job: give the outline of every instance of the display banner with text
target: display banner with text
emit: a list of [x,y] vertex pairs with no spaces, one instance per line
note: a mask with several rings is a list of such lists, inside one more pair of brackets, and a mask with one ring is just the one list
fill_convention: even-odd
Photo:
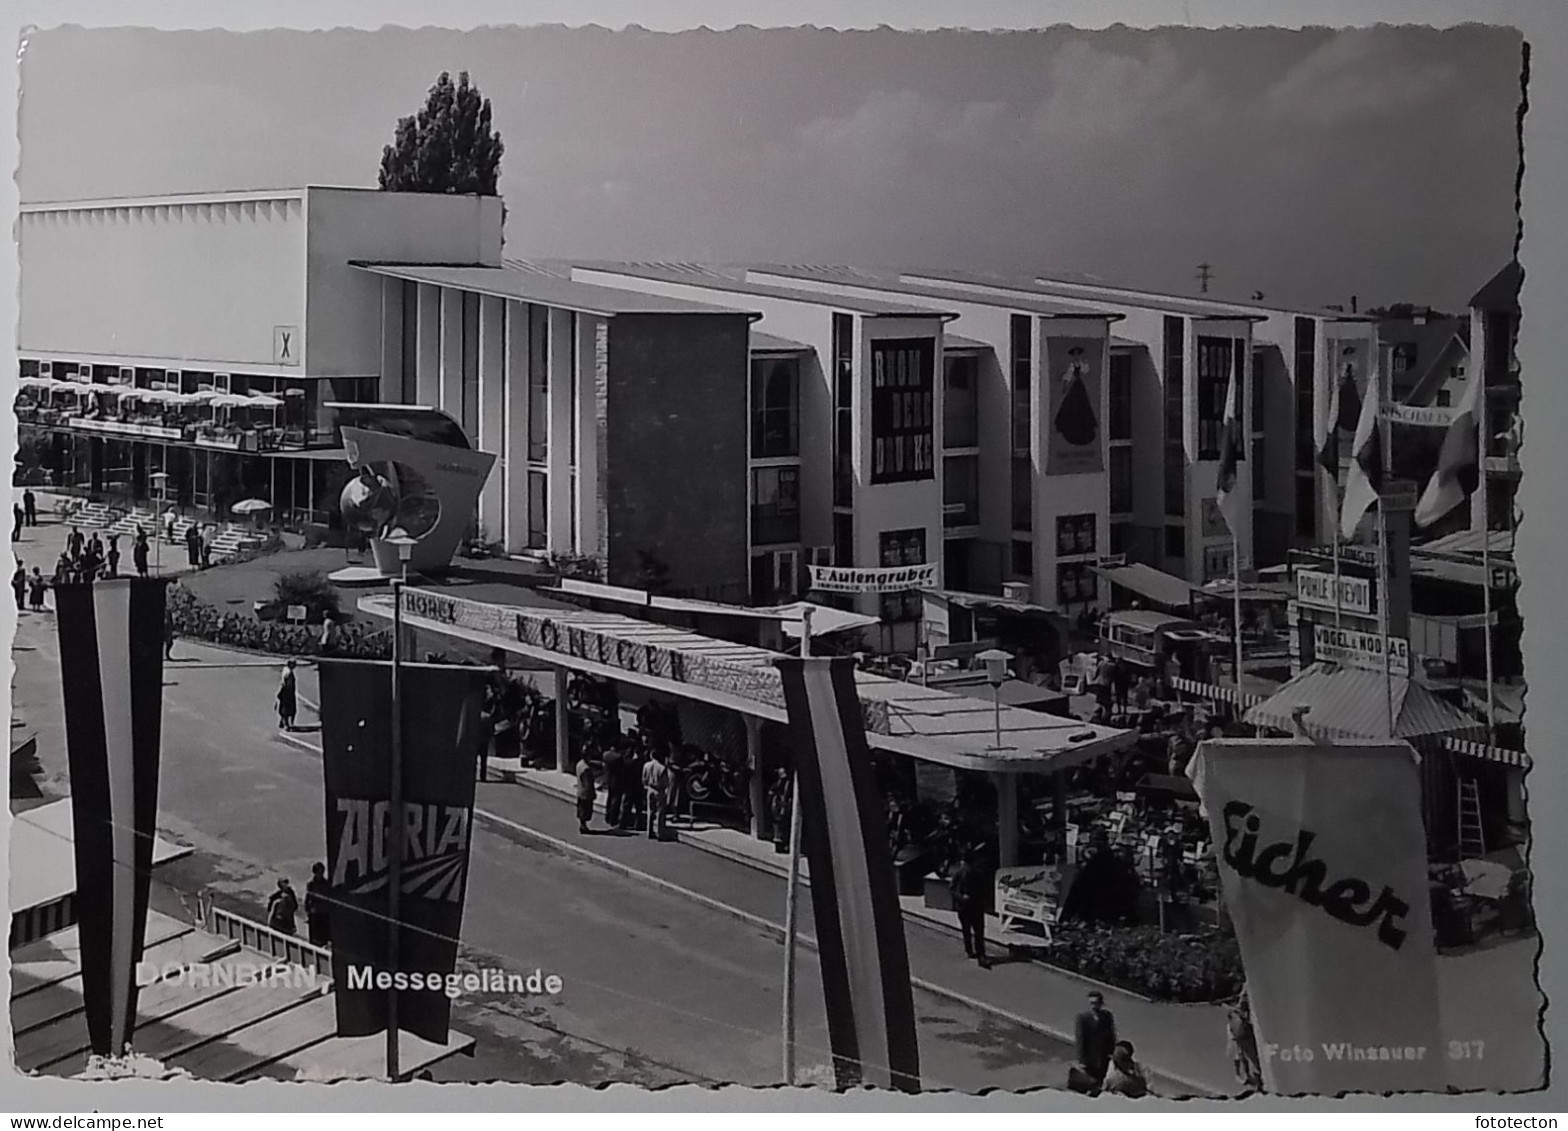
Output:
[[1418,765],[1414,751],[1404,743],[1317,745],[1295,740],[1221,739],[1203,742],[1188,770],[1211,827],[1226,908],[1234,923],[1252,1006],[1266,1091],[1288,1095],[1443,1090],[1447,1052],[1441,1029]]
[[880,568],[837,567],[809,565],[809,588],[824,592],[841,593],[894,593],[907,591],[932,589],[936,587],[936,564],[917,565]]
[[325,783],[329,916],[338,1036],[365,1036],[386,1030],[389,987],[378,983],[379,975],[403,976],[411,987],[398,994],[398,1027],[439,1045],[447,1041],[451,1002],[439,981],[454,972],[463,914],[478,756],[486,737],[479,716],[490,668],[415,664],[401,665],[403,805],[403,844],[397,968],[389,966],[389,838],[392,720],[391,665],[386,662],[319,660]]
[[1385,639],[1374,633],[1336,628],[1332,625],[1316,624],[1313,628],[1313,661],[1336,663],[1359,669],[1380,672],[1384,670],[1386,650],[1388,670],[1395,677],[1408,678],[1410,674],[1409,641],[1403,638],[1390,636]]

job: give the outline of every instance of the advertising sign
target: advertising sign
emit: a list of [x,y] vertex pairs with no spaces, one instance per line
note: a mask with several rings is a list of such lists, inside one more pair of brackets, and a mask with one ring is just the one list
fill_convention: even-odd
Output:
[[[1337,663],[1356,668],[1380,672],[1384,670],[1384,642],[1376,633],[1339,629],[1331,625],[1317,624],[1313,626],[1314,660]],[[1407,639],[1390,636],[1386,638],[1389,671],[1396,676],[1407,679],[1410,674],[1409,643]]]
[[1419,426],[1448,426],[1454,420],[1455,408],[1448,406],[1414,406],[1395,403],[1389,403],[1384,406],[1384,416],[1396,423]]
[[921,564],[905,566],[878,568],[861,568],[808,565],[809,588],[824,592],[843,593],[892,593],[936,588],[936,564]]
[[1333,610],[1337,608],[1351,614],[1371,615],[1373,611],[1372,599],[1373,584],[1370,579],[1344,575],[1338,578],[1338,600],[1335,599],[1335,575],[1309,569],[1299,569],[1296,574],[1297,588],[1297,600],[1300,604],[1315,608]]
[[[402,664],[401,674],[404,705],[402,814],[390,813],[392,711],[390,663],[323,659],[319,661],[324,759],[329,915],[338,1036],[365,1036],[386,1030],[389,993],[400,982],[398,1027],[439,1045],[447,1040],[451,1000],[444,991],[443,980],[454,972],[462,923],[478,757],[486,736],[479,717],[489,668]],[[396,970],[389,961],[389,822],[400,819],[404,831]]]
[[1062,871],[1056,866],[1000,868],[995,875],[995,909],[1000,922],[999,943],[1012,946],[1046,946],[1052,941],[1052,927],[1059,918],[1062,899]]
[[1222,739],[1203,742],[1188,770],[1212,830],[1225,906],[1234,924],[1252,1006],[1265,1089],[1285,1095],[1444,1090],[1448,1050],[1441,1027],[1419,772],[1415,753],[1404,743],[1318,745],[1292,740]]
[[1104,348],[1104,339],[1067,337],[1051,337],[1046,340],[1046,429],[1047,454],[1045,472],[1049,475],[1096,473],[1102,471],[1100,409],[1101,365]]

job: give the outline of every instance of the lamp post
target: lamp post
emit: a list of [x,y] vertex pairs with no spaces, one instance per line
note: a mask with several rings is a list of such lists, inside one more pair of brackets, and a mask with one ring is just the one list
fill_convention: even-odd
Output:
[[163,471],[153,472],[150,478],[154,481],[158,503],[154,526],[153,537],[155,556],[155,573],[161,575],[161,539],[159,535],[158,526],[162,523],[163,511],[167,501],[167,487],[168,473]]
[[994,744],[991,749],[997,756],[997,768],[992,771],[992,779],[997,795],[998,862],[1002,868],[1017,866],[1018,860],[1017,776],[1002,767],[1001,753],[1004,749],[1000,712],[1000,689],[1010,676],[1009,663],[1015,658],[1007,652],[999,649],[989,649],[975,656],[984,666],[987,680],[993,688],[994,730]]
[[[402,569],[400,577],[391,580],[394,637],[392,646],[391,691],[392,720],[390,749],[389,832],[388,917],[389,923],[388,972],[395,975],[400,970],[400,903],[404,840],[402,756],[403,718],[401,697],[402,633],[401,601],[403,588],[407,581],[407,567],[415,542],[404,533],[387,537],[387,542],[396,546]],[[387,1081],[396,1083],[400,1074],[399,1047],[398,991],[395,986],[389,992],[386,1038]]]
[[1008,666],[1014,657],[1008,652],[998,649],[989,649],[977,654],[975,658],[984,664],[987,680],[993,688],[994,716],[994,749],[1003,750],[1000,714],[1000,688],[1009,676]]

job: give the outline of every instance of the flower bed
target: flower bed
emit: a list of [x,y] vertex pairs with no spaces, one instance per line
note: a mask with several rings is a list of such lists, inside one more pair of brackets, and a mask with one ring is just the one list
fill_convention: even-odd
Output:
[[1152,926],[1099,926],[1067,921],[1053,928],[1054,940],[1042,957],[1050,964],[1159,1001],[1187,1003],[1212,1002],[1234,997],[1242,988],[1244,975],[1236,939],[1212,931],[1196,934],[1167,934]]
[[[223,610],[199,599],[182,585],[174,583],[168,589],[167,608],[177,636],[229,647],[279,655],[318,655],[322,652],[319,628],[276,621],[262,621],[249,614]],[[386,659],[391,657],[391,638],[389,629],[369,629],[352,622],[338,626],[333,635],[333,655],[365,659]]]

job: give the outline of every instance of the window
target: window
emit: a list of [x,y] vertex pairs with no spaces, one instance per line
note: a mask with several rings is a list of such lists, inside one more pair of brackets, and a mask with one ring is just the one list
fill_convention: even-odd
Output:
[[839,512],[833,516],[833,565],[850,566],[855,563],[853,540],[853,515]]
[[[926,531],[922,528],[909,529],[880,533],[880,566],[891,567],[926,564]],[[881,599],[881,618],[888,623],[899,623],[919,620],[923,614],[923,601],[920,591],[913,590],[902,593],[884,594]]]
[[1180,525],[1167,525],[1165,529],[1165,556],[1169,558],[1185,561],[1186,554],[1185,533],[1185,527]]
[[754,545],[763,545],[798,542],[800,537],[799,472],[798,467],[771,467],[755,469],[752,473],[753,487],[752,518],[752,541]]
[[1061,607],[1092,603],[1098,597],[1098,582],[1091,563],[1086,562],[1061,563],[1057,567],[1057,605]]
[[1168,517],[1184,517],[1186,512],[1185,473],[1185,455],[1181,445],[1167,445],[1165,451],[1164,484],[1165,512]]
[[1231,547],[1227,545],[1206,547],[1204,554],[1204,582],[1230,578],[1233,574],[1233,560]]
[[832,376],[835,412],[833,453],[834,465],[834,506],[851,506],[853,501],[854,470],[853,461],[853,338],[854,318],[849,314],[833,313],[831,326]]
[[1111,441],[1132,439],[1132,386],[1133,356],[1129,351],[1112,351],[1109,369],[1109,437]]
[[1297,475],[1295,483],[1295,512],[1296,534],[1299,539],[1316,540],[1316,503],[1315,480],[1311,475]]
[[[1266,417],[1265,396],[1266,376],[1270,371],[1267,366],[1258,364],[1257,354],[1255,352],[1251,394],[1252,398],[1251,409],[1251,431],[1259,433],[1266,431]],[[1238,370],[1238,378],[1244,382],[1245,374],[1244,370]]]
[[791,457],[799,455],[799,358],[762,358],[753,361],[751,369],[752,459]]
[[944,526],[950,528],[979,524],[979,461],[977,456],[946,457],[944,461],[943,490],[944,502]]
[[404,280],[401,284],[401,334],[402,338],[401,357],[401,397],[404,404],[418,404],[417,389],[418,340],[418,284]]
[[1416,348],[1413,344],[1405,344],[1396,345],[1392,353],[1392,370],[1396,373],[1402,373],[1414,368]]
[[1015,453],[1031,451],[1031,424],[1030,399],[1032,380],[1032,345],[1033,319],[1027,315],[1011,315],[1010,322],[1012,410],[1013,444]]
[[1131,447],[1112,447],[1109,452],[1109,509],[1111,514],[1128,514],[1134,509],[1132,479],[1133,455]]
[[1033,543],[1027,540],[1016,539],[1011,542],[1011,575],[1021,578],[1033,578]]
[[883,339],[872,344],[872,400],[871,404],[872,450],[871,483],[894,483],[934,479],[934,343],[932,339]]
[[1316,355],[1316,322],[1309,318],[1296,318],[1295,323],[1295,392],[1296,418],[1295,422],[1296,454],[1295,466],[1299,470],[1312,469],[1315,459],[1315,439],[1314,394]]
[[1252,445],[1253,452],[1252,467],[1252,494],[1255,505],[1260,504],[1267,498],[1264,450],[1265,438],[1260,436],[1253,440]]
[[528,503],[528,548],[533,549],[543,549],[547,547],[548,533],[548,476],[545,472],[530,470],[527,475]]
[[1032,530],[1032,484],[1033,466],[1030,457],[1025,456],[1012,459],[1011,494],[1012,530]]
[[1057,541],[1057,557],[1096,554],[1097,516],[1091,513],[1059,516],[1056,521]]
[[1440,390],[1436,394],[1436,407],[1451,407],[1451,394],[1450,390],[1445,388]]
[[461,321],[461,411],[459,419],[463,430],[471,441],[477,442],[479,407],[479,340],[480,294],[464,291],[462,295]]
[[753,601],[759,604],[770,604],[794,600],[799,593],[801,584],[799,554],[794,550],[765,551],[752,557],[751,590]]
[[529,305],[528,310],[528,435],[527,458],[534,462],[547,462],[549,451],[549,391],[548,310],[540,305]]
[[[1218,460],[1221,455],[1226,400],[1234,373],[1240,383],[1240,374],[1236,372],[1242,364],[1242,343],[1224,338],[1199,337],[1197,345],[1198,365],[1198,457],[1200,461]],[[1238,411],[1238,417],[1245,419],[1244,413]]]
[[1165,450],[1164,471],[1165,512],[1170,516],[1184,516],[1185,508],[1184,388],[1185,384],[1185,320],[1179,316],[1166,316],[1163,323]]
[[976,356],[964,354],[944,356],[944,446],[949,449],[978,446],[978,400],[977,395],[979,360]]
[[1113,555],[1123,555],[1128,554],[1131,543],[1131,524],[1122,522],[1111,523],[1109,528],[1110,542],[1109,552]]

